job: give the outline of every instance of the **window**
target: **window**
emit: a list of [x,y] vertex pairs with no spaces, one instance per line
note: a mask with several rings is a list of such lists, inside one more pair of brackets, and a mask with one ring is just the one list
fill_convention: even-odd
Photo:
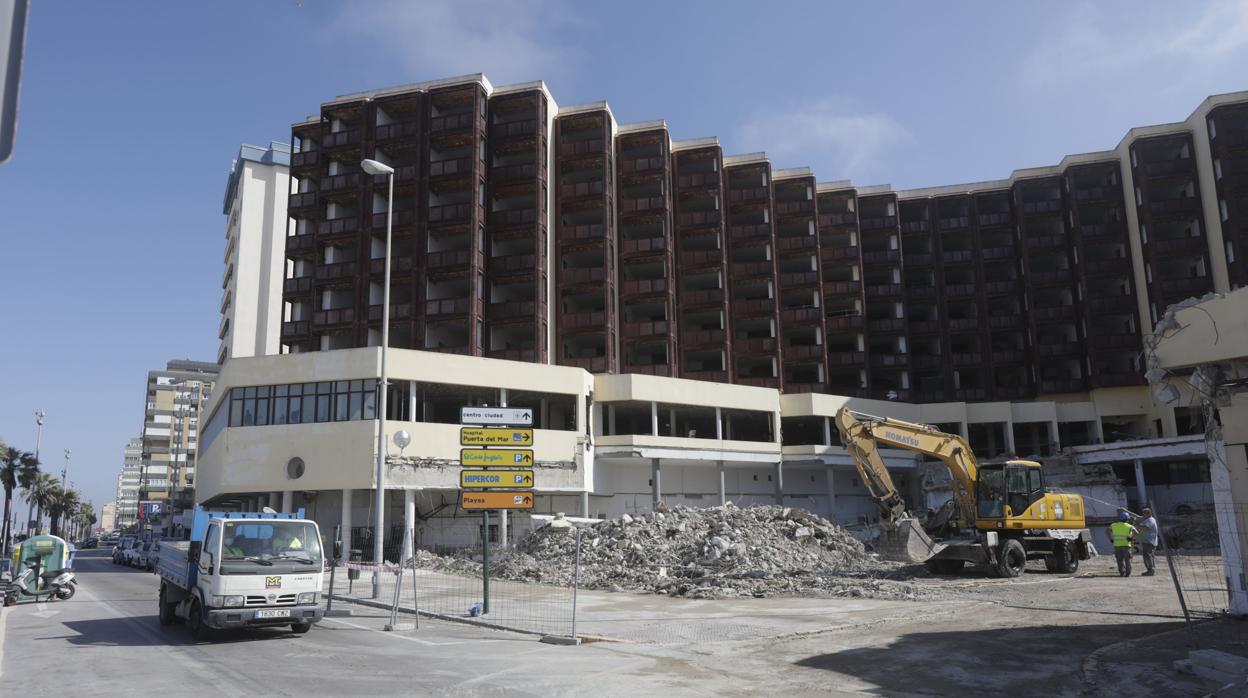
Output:
[[[228,425],[232,427],[294,424],[335,421],[370,420],[376,417],[376,379],[358,379],[330,382],[237,388],[231,389],[228,409],[220,414],[228,414]],[[209,431],[215,427],[210,420]]]

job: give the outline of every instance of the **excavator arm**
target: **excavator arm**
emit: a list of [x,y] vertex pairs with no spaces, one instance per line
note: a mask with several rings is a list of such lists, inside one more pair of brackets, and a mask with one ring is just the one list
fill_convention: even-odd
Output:
[[883,528],[882,552],[891,557],[905,561],[921,562],[934,554],[936,546],[917,523],[906,513],[904,502],[885,466],[879,451],[881,444],[920,453],[940,460],[947,466],[953,478],[955,496],[962,525],[975,519],[975,483],[978,467],[970,447],[961,436],[942,432],[929,426],[854,412],[845,406],[836,413],[835,422],[842,441],[871,496],[880,509]]

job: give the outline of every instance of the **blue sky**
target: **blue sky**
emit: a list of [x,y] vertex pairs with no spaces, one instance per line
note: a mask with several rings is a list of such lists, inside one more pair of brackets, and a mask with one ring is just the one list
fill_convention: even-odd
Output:
[[1002,178],[1016,168],[1054,164],[1065,154],[1112,148],[1131,126],[1182,120],[1209,94],[1248,89],[1248,1],[1047,3],[628,2],[324,1],[94,3],[35,0],[31,12],[15,155],[0,168],[0,440],[34,450],[34,409],[47,410],[42,455],[59,472],[64,447],[73,449],[70,479],[98,505],[112,498],[125,442],[141,430],[145,373],[172,358],[214,359],[225,225],[221,204],[227,169],[241,142],[289,140],[289,126],[341,93],[482,71],[497,85],[543,78],[563,106],[607,98],[620,122],[665,118],[675,138],[718,135],[728,152],[767,150],[775,167],[811,166],[820,178],[917,187]]

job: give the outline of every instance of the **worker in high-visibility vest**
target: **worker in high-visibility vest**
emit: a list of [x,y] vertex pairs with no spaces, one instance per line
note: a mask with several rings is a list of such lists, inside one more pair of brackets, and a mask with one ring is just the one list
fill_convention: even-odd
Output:
[[1129,577],[1131,573],[1131,554],[1133,542],[1138,530],[1135,526],[1130,523],[1131,517],[1129,513],[1124,510],[1119,512],[1119,520],[1112,523],[1107,532],[1113,546],[1119,575],[1123,577]]

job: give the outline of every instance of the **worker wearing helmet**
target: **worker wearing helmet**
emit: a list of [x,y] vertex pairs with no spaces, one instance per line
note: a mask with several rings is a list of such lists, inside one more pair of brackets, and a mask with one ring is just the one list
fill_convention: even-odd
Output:
[[1123,509],[1119,514],[1119,520],[1112,523],[1107,531],[1113,546],[1119,575],[1123,577],[1129,577],[1131,573],[1131,549],[1138,529],[1130,523],[1131,515]]

